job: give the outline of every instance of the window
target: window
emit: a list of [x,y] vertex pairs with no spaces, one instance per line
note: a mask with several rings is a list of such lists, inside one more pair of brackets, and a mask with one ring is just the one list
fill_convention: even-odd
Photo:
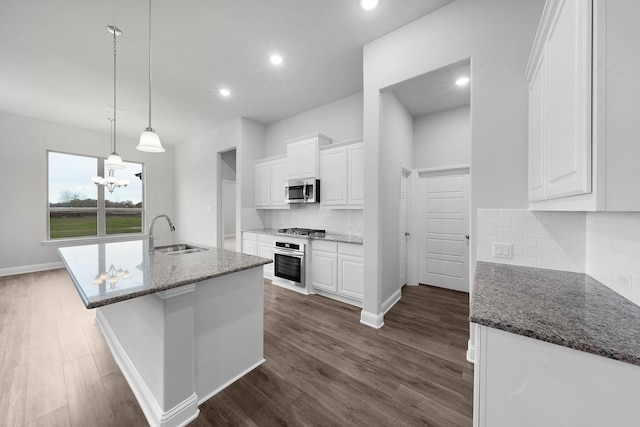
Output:
[[105,176],[105,158],[77,155],[48,151],[48,239],[88,237],[102,237],[112,235],[132,233],[142,233],[143,215],[143,196],[142,163],[124,162],[125,169],[116,170],[115,174],[118,179],[128,179],[130,183],[127,187],[116,188],[111,192],[103,186],[96,186],[90,179],[95,175]]

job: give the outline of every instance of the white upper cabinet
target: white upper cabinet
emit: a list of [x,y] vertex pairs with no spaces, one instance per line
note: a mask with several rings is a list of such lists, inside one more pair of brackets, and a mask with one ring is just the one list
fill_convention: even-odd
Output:
[[273,207],[288,207],[288,205],[285,201],[285,185],[287,178],[287,158],[285,158],[270,161],[270,205]]
[[318,178],[318,149],[323,146],[330,144],[332,140],[328,137],[318,133],[297,138],[287,141],[287,161],[288,179]]
[[330,206],[334,208],[362,208],[364,203],[364,146],[361,139],[331,145],[320,150],[321,203],[325,206]]
[[640,210],[640,181],[635,178],[633,160],[640,158],[640,144],[636,142],[638,130],[635,124],[640,117],[640,84],[635,77],[640,71],[637,42],[640,38],[640,28],[632,17],[640,15],[640,2],[632,0],[549,0],[546,4],[531,55],[526,75],[529,85],[529,199],[531,209],[548,210]]
[[286,174],[287,159],[283,157],[277,158],[263,159],[256,162],[254,166],[254,173],[255,181],[254,185],[255,197],[255,206],[259,209],[288,209],[289,205],[284,200],[284,185],[286,180],[287,172]]

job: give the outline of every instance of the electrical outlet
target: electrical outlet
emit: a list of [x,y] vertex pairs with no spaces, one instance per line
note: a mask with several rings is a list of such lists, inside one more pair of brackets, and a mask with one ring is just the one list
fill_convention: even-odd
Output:
[[498,258],[513,259],[513,245],[510,243],[501,243],[493,242],[493,257]]

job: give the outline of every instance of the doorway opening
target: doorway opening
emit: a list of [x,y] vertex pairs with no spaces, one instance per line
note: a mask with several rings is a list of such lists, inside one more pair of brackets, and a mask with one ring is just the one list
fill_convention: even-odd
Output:
[[[399,286],[425,284],[469,292],[469,244],[468,240],[470,199],[469,195],[471,152],[471,59],[467,58],[391,86],[385,90],[394,95],[412,119],[412,165],[405,165],[400,177],[401,182],[399,265]],[[456,178],[443,178],[448,174],[458,174],[462,167],[467,169]],[[455,225],[455,237],[449,236],[450,228]],[[453,183],[461,185],[455,188],[448,186]]]
[[238,251],[238,241],[236,233],[237,224],[236,220],[237,212],[236,160],[236,149],[234,149],[218,153],[219,162],[218,185],[219,202],[218,219],[218,247],[233,251]]

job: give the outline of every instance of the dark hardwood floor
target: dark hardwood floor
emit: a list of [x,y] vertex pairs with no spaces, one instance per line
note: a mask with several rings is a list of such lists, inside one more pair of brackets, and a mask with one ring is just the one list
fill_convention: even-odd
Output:
[[[359,323],[360,309],[319,296],[305,296],[265,283],[265,363],[200,406],[200,416],[189,426],[470,426],[472,422],[473,365],[464,360],[468,336],[468,294],[426,286],[404,287],[401,300],[385,317],[385,326],[377,331]],[[141,410],[112,357],[93,319],[93,311],[84,308],[65,270],[51,271],[0,278],[0,426],[126,426],[147,425]]]

